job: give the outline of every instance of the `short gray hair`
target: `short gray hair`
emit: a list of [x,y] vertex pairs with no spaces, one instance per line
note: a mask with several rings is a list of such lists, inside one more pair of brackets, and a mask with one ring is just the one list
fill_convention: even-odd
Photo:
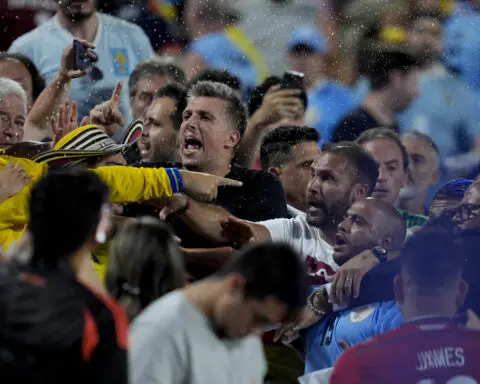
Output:
[[0,78],[0,102],[4,101],[2,100],[8,96],[12,95],[16,96],[20,98],[24,106],[24,113],[27,114],[27,108],[28,102],[27,95],[25,91],[21,85],[17,82],[13,80],[6,78]]
[[139,80],[144,79],[152,79],[164,77],[172,81],[181,85],[185,85],[186,81],[186,76],[184,71],[173,59],[168,57],[162,58],[158,57],[154,57],[138,64],[132,72],[129,78],[129,91],[130,97],[134,97],[137,91],[136,87]]
[[201,81],[194,84],[189,91],[188,101],[189,103],[193,100],[200,97],[207,97],[216,98],[224,101],[225,105],[225,110],[232,123],[234,130],[239,131],[242,138],[247,126],[247,114],[244,106],[234,90],[225,84],[217,82],[205,81]]

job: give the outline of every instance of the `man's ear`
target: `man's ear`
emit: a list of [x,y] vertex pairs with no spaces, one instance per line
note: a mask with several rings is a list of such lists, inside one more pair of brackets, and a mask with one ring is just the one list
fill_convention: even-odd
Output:
[[280,176],[281,172],[281,168],[277,167],[269,167],[268,172],[269,172],[276,175],[276,176]]
[[232,274],[227,275],[224,280],[225,290],[232,294],[242,292],[244,291],[246,282],[245,277],[241,275],[236,273],[232,273]]
[[388,235],[386,235],[380,239],[380,245],[388,251],[391,250],[393,240],[392,236]]
[[228,148],[232,148],[236,147],[239,143],[241,139],[240,133],[237,131],[229,131],[228,134],[227,138],[225,141],[225,147]]
[[368,197],[368,185],[364,184],[360,184],[359,183],[355,184],[352,193],[353,191],[352,202],[364,199]]

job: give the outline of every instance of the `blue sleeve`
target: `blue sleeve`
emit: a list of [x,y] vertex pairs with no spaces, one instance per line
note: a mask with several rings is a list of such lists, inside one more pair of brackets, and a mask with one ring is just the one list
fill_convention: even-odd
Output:
[[387,302],[380,303],[376,311],[375,316],[375,334],[377,335],[382,334],[397,327],[401,324],[402,320],[402,316],[399,308],[396,302],[391,301]]
[[188,51],[196,54],[203,58],[206,63],[210,65],[209,58],[214,51],[218,55],[220,50],[224,49],[225,42],[223,34],[209,34],[209,35],[202,37],[191,42],[188,47]]

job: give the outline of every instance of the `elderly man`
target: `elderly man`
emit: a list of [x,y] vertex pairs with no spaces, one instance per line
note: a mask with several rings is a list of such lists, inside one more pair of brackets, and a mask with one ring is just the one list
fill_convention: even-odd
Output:
[[24,136],[24,125],[27,113],[27,96],[21,85],[15,81],[0,77],[0,152],[12,145],[21,142]]

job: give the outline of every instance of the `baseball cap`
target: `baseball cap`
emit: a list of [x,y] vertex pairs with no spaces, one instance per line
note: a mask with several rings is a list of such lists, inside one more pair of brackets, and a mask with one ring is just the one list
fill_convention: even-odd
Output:
[[302,45],[307,46],[311,48],[317,53],[326,54],[328,49],[327,43],[323,35],[316,27],[310,26],[305,26],[295,30],[291,35],[288,41],[287,45],[287,49],[291,50],[297,46]]

